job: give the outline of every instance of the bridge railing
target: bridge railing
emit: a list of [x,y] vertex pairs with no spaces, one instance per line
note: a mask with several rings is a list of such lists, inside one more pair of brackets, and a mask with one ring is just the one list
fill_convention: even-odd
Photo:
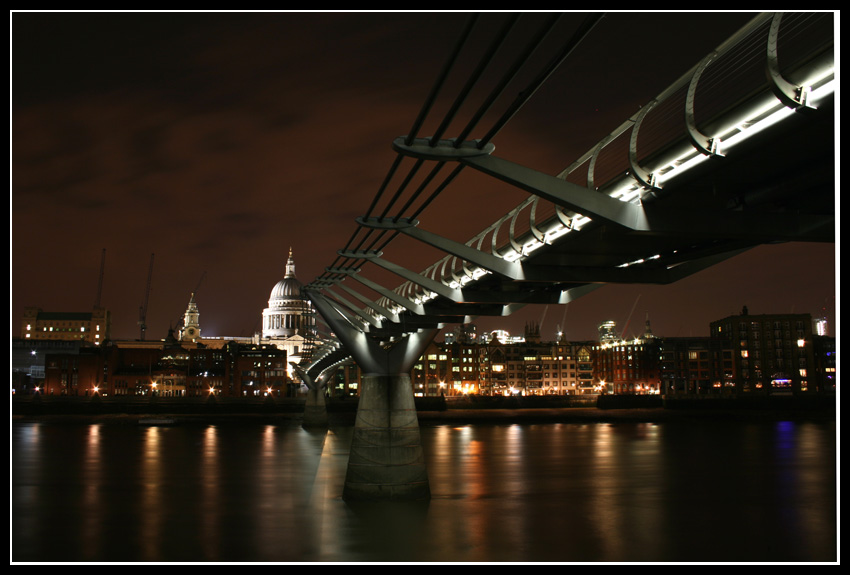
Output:
[[[562,172],[557,177],[628,202],[638,202],[693,163],[718,154],[725,154],[734,142],[753,128],[755,124],[780,110],[790,111],[817,104],[818,90],[828,88],[834,80],[834,22],[832,12],[816,13],[761,14],[691,69]],[[523,259],[533,250],[589,223],[590,219],[531,194],[514,208],[465,243],[470,246],[509,260]],[[488,272],[455,256],[446,255],[421,273],[448,286],[458,287]],[[396,288],[395,292],[413,301],[428,300],[436,294],[408,280]],[[385,298],[380,298],[381,305],[394,306]]]

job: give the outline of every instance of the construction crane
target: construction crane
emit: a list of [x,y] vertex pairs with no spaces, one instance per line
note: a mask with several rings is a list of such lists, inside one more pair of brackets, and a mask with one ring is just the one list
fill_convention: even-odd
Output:
[[106,250],[107,249],[103,248],[99,276],[98,281],[97,292],[95,302],[93,307],[98,309],[101,305],[102,286],[103,282],[105,265]]
[[142,306],[140,306],[140,318],[139,322],[140,330],[140,337],[141,341],[145,341],[146,321],[146,317],[151,287],[151,282],[154,259],[154,255],[152,252],[151,256],[144,298],[144,302]]

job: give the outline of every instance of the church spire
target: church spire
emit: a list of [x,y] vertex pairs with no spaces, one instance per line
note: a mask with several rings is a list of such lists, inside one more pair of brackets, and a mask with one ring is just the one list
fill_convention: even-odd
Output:
[[285,278],[295,278],[295,269],[293,257],[292,253],[292,249],[290,246],[288,259],[286,265]]
[[646,315],[645,326],[644,339],[651,339],[655,338],[654,334],[653,334],[651,329],[649,316],[649,312],[647,310]]
[[190,296],[190,300],[183,319],[183,326],[180,332],[179,336],[182,341],[190,341],[197,342],[200,338],[199,313],[197,303],[195,302],[194,291]]

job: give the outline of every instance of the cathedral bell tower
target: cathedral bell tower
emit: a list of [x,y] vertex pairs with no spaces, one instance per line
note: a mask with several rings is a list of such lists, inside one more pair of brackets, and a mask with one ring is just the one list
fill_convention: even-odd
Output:
[[182,341],[186,341],[197,342],[201,339],[199,321],[199,314],[197,305],[194,299],[194,293],[192,293],[190,299],[187,309],[184,315],[183,326],[180,330],[178,338]]

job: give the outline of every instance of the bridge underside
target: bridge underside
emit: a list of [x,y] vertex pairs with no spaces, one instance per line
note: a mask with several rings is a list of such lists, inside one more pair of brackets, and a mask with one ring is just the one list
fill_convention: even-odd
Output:
[[[346,487],[346,499],[427,499],[429,494],[408,375],[413,363],[442,324],[465,322],[478,315],[507,315],[526,304],[567,303],[607,283],[670,284],[760,244],[791,241],[835,242],[835,121],[833,96],[825,96],[814,109],[786,97],[780,99],[792,115],[760,132],[751,128],[759,118],[743,114],[774,93],[742,96],[719,118],[740,128],[738,132],[757,135],[729,146],[734,152],[724,156],[720,146],[694,144],[693,125],[673,135],[674,141],[638,161],[636,144],[629,148],[627,168],[601,187],[593,186],[595,160],[610,140],[601,141],[588,164],[587,185],[569,168],[564,178],[541,174],[494,156],[492,143],[481,141],[416,138],[415,132],[392,143],[397,152],[423,162],[458,163],[458,168],[479,170],[553,204],[557,215],[544,222],[529,222],[529,232],[513,234],[519,207],[464,245],[418,228],[418,211],[406,218],[408,203],[396,217],[373,217],[372,206],[358,222],[362,228],[409,235],[446,253],[448,257],[419,275],[385,259],[376,239],[365,251],[351,240],[325,275],[306,288],[321,315],[366,374],[357,431]],[[663,177],[669,157],[678,157],[683,145],[708,159],[657,186],[652,167]],[[361,262],[372,263],[408,280],[393,291],[360,275]],[[342,283],[345,279],[378,293],[382,298],[372,303]],[[635,185],[641,201],[619,201],[623,183]],[[510,245],[496,246],[497,229],[510,219]],[[644,111],[624,123],[636,143]],[[691,80],[675,89],[696,87],[702,68],[697,67]],[[489,233],[493,249],[488,253],[480,246]],[[759,18],[777,30],[780,18]],[[367,304],[366,310],[350,303],[349,295]]]
[[[731,157],[715,157],[672,180],[642,203],[647,213],[654,215],[648,230],[629,229],[612,221],[595,221],[554,244],[540,247],[524,268],[531,279],[537,276],[547,281],[516,281],[494,274],[483,277],[463,290],[464,301],[471,303],[557,303],[561,291],[587,284],[624,283],[671,283],[757,245],[786,241],[835,242],[834,114],[831,101],[814,112],[800,111],[783,123],[771,128],[769,136],[740,144]],[[443,305],[443,310],[458,312],[463,306]],[[663,204],[656,213],[652,210],[655,203]],[[563,282],[551,282],[555,278],[562,278]]]

